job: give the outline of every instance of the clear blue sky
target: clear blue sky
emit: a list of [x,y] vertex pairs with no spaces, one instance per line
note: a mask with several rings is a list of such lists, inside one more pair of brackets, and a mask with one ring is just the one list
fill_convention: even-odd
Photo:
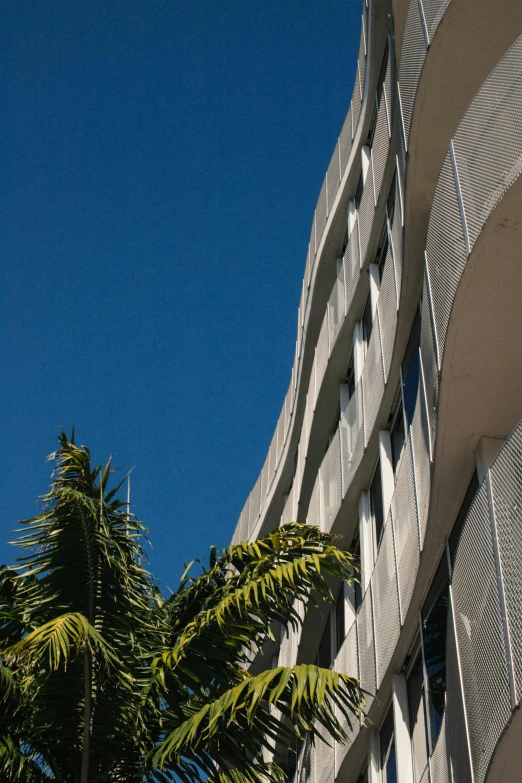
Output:
[[152,531],[151,571],[166,584],[176,588],[183,561],[206,556],[210,544],[227,545],[246,497],[263,464],[289,380],[295,341],[298,303],[312,216],[321,183],[351,98],[360,29],[359,0],[238,2],[230,0],[3,0],[0,30],[0,187],[2,191],[0,289],[1,346],[0,351],[0,494],[1,522],[0,561],[11,561],[17,552],[6,543],[17,519],[36,514],[36,497],[47,490],[50,468],[44,457],[55,448],[58,430],[76,425],[77,441],[89,445],[97,462],[113,453],[116,464],[135,468],[132,481],[133,509]]

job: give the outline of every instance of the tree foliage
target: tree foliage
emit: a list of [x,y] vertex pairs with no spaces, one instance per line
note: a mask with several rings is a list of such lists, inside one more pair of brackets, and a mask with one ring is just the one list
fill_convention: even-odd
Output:
[[187,570],[176,593],[165,599],[144,565],[143,539],[147,531],[118,496],[126,477],[111,489],[112,464],[91,468],[89,449],[60,434],[58,451],[50,456],[55,467],[49,492],[42,500],[42,514],[20,523],[23,530],[14,543],[23,550],[16,566],[0,569],[0,779],[7,781],[89,783],[180,780],[188,783],[210,779],[220,783],[280,783],[286,778],[280,764],[266,759],[276,737],[288,745],[297,738],[324,733],[342,741],[344,732],[338,715],[350,720],[359,715],[363,695],[356,681],[344,675],[307,664],[269,669],[253,676],[248,664],[277,626],[298,628],[302,620],[295,607],[298,600],[308,606],[311,596],[333,600],[325,575],[351,581],[354,571],[353,557],[335,546],[331,537],[308,525],[286,524],[263,539],[211,552],[209,566],[193,579]]

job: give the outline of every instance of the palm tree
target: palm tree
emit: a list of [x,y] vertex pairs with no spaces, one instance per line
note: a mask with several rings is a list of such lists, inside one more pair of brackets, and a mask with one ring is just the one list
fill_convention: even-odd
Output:
[[354,577],[354,559],[334,545],[331,537],[307,525],[286,524],[263,539],[211,552],[209,566],[193,579],[186,570],[178,591],[166,600],[145,568],[142,541],[146,531],[118,495],[126,477],[110,490],[111,463],[91,469],[89,449],[60,434],[58,451],[49,457],[55,464],[49,493],[44,497],[42,514],[21,523],[24,530],[14,543],[24,551],[15,567],[0,569],[0,779],[7,781],[87,783],[181,780],[186,783],[208,779],[222,783],[280,783],[286,778],[282,766],[267,757],[276,737],[288,746],[297,738],[325,733],[341,741],[345,735],[338,716],[358,718],[363,697],[358,683],[349,677],[311,665],[272,668],[253,676],[248,663],[277,626],[297,628],[301,621],[295,602],[333,598],[325,576],[348,581]]

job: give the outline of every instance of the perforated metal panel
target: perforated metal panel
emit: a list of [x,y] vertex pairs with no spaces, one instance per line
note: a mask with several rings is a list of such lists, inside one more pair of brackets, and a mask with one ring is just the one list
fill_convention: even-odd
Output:
[[[355,621],[350,628],[337,655],[335,663],[335,669],[350,676],[359,678],[357,648],[357,625]],[[346,719],[339,710],[336,710],[336,714],[342,725],[348,735],[348,739],[346,743],[337,743],[335,747],[336,775],[338,772],[341,764],[360,730],[360,722],[353,716],[350,721],[351,729]]]
[[410,0],[404,31],[399,72],[399,85],[403,115],[403,119],[406,136],[408,141],[413,108],[418,82],[426,54],[426,44],[417,0]]
[[369,239],[375,211],[372,176],[373,178],[371,159],[358,213],[359,227],[360,255],[362,261],[364,261],[366,254]]
[[439,24],[451,0],[422,0],[423,4],[425,20],[430,44],[433,40],[434,35]]
[[327,736],[327,732],[323,730],[322,735],[328,742],[322,742],[319,738],[315,744],[316,766],[316,783],[333,783],[335,775],[334,746],[333,740]]
[[371,152],[374,178],[375,190],[377,197],[380,192],[389,149],[388,121],[387,121],[385,101],[381,99],[377,120],[374,138]]
[[389,513],[382,537],[372,579],[375,633],[377,687],[379,687],[389,664],[399,636],[400,630],[399,603],[391,515]]
[[281,526],[291,521],[295,521],[294,514],[294,506],[295,484],[293,484],[287,497],[281,518]]
[[384,92],[386,99],[386,103],[389,125],[390,129],[392,127],[392,123],[394,103],[394,85],[392,81],[392,71],[393,49],[393,43],[389,48],[387,67],[384,82]]
[[511,712],[509,684],[497,585],[497,577],[492,542],[486,488],[483,484],[476,495],[466,519],[455,557],[452,581],[452,591],[461,664],[474,773],[476,783],[483,783],[490,759]]
[[419,566],[419,542],[413,471],[412,453],[409,439],[406,440],[398,470],[392,504],[399,586],[401,614],[403,623],[409,606]]
[[357,65],[355,81],[351,105],[352,112],[352,116],[353,138],[357,132],[360,116],[361,106],[361,102],[359,86],[359,73],[358,75],[359,66]]
[[268,453],[260,475],[261,476],[260,485],[260,495],[261,499],[260,502],[262,506],[266,497],[268,488]]
[[330,355],[331,353],[339,332],[344,320],[345,304],[344,273],[343,265],[341,265],[329,299],[328,306],[329,342]]
[[259,476],[253,488],[250,496],[249,519],[248,534],[250,539],[259,518],[260,506],[260,478]]
[[365,594],[364,598],[357,615],[357,632],[359,659],[359,672],[362,687],[370,692],[371,696],[367,697],[367,702],[366,709],[369,709],[372,703],[376,688],[375,655],[372,601],[372,586],[371,583]]
[[330,531],[334,520],[339,510],[342,498],[341,489],[341,464],[340,441],[340,434],[338,429],[335,434],[324,457],[319,473],[321,485],[320,497],[321,501],[321,511],[320,515],[321,523],[321,529],[325,531]]
[[395,202],[395,214],[391,228],[393,256],[394,258],[397,293],[397,302],[400,302],[400,294],[402,275],[403,241],[403,231],[401,222],[400,193],[399,176],[398,174],[396,179]]
[[358,227],[357,220],[350,236],[343,263],[345,276],[345,312],[348,313],[360,275],[359,243],[358,238]]
[[351,104],[343,124],[339,138],[339,152],[341,175],[341,179],[344,174],[349,158],[352,146],[352,117]]
[[436,188],[429,222],[426,249],[427,262],[439,351],[439,361],[441,361],[451,311],[455,294],[467,257],[455,184],[449,152],[444,161]]
[[299,783],[313,783],[313,766],[312,747],[308,736],[304,745],[301,764],[299,769],[300,771]]
[[320,477],[318,473],[315,482],[311,497],[306,520],[307,524],[320,527],[320,492],[321,486]]
[[393,267],[393,257],[390,249],[388,249],[382,277],[378,302],[378,310],[385,377],[387,381],[389,373],[395,340],[397,321],[397,304],[395,285],[395,275]]
[[430,315],[428,295],[425,283],[422,298],[421,331],[421,339],[420,343],[423,374],[424,374],[426,402],[428,407],[429,425],[431,436],[432,450],[434,445],[436,433],[439,389],[439,377],[435,349],[434,337]]
[[384,381],[378,319],[375,318],[364,365],[361,381],[364,399],[364,420],[365,442],[367,443],[375,423],[379,407],[382,400],[384,389]]
[[451,768],[449,754],[449,747],[447,731],[447,718],[445,709],[443,714],[441,727],[438,739],[433,751],[430,762],[431,770],[431,778],[434,783],[451,783]]
[[423,425],[422,419],[425,412],[425,402],[421,387],[419,387],[414,415],[410,431],[413,449],[413,456],[420,534],[420,546],[422,550],[426,528],[429,507],[431,484],[431,470],[427,427]]
[[361,36],[360,41],[358,63],[358,71],[359,99],[362,100],[363,95],[366,65],[366,56],[365,33],[365,16],[363,15]]
[[284,408],[280,415],[277,426],[276,430],[277,434],[277,443],[276,468],[278,467],[282,454],[284,446],[285,439],[284,416]]
[[249,495],[241,513],[240,518],[238,523],[239,529],[239,541],[242,542],[248,540],[248,531],[249,515],[250,495]]
[[522,124],[522,38],[519,38],[498,64],[482,85],[461,122],[454,137],[454,146],[471,247],[472,247],[488,216],[522,169],[522,135],[520,131]]
[[323,321],[317,343],[315,355],[315,384],[314,407],[324,375],[328,361],[329,355],[328,317],[326,312]]
[[317,203],[316,210],[316,251],[319,246],[322,235],[326,224],[327,214],[326,191],[326,180],[324,180],[320,191]]
[[522,619],[521,604],[522,590],[521,583],[522,561],[522,425],[519,424],[502,449],[491,470],[491,478],[494,509],[502,572],[513,664],[515,675],[516,690],[518,703],[522,700]]
[[363,405],[362,392],[362,384],[358,383],[354,393],[347,406],[341,413],[340,426],[341,448],[342,478],[342,491],[344,496],[361,461],[364,449]]
[[455,783],[471,783],[470,763],[466,732],[464,708],[462,700],[456,643],[452,616],[452,612],[448,611],[446,646],[446,685],[448,741],[450,750]]
[[327,171],[328,193],[327,205],[328,209],[328,214],[330,214],[332,206],[337,195],[341,178],[339,139],[333,152]]

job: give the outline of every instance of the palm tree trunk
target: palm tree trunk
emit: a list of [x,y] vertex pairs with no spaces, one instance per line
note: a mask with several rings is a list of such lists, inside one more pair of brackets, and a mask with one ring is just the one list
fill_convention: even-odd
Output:
[[89,779],[89,769],[91,742],[91,726],[92,704],[92,654],[86,645],[84,652],[84,728],[81,771],[80,783],[88,783]]

